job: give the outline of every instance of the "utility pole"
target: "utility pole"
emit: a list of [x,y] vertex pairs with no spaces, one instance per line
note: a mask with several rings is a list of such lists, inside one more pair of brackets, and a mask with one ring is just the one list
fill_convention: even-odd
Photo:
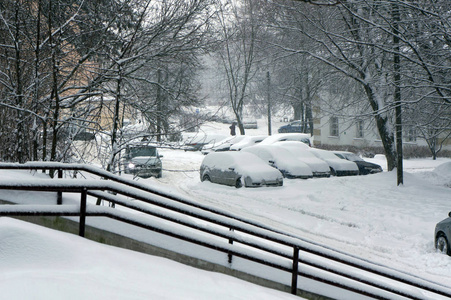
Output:
[[271,135],[272,130],[271,125],[271,105],[270,86],[270,75],[269,71],[267,71],[266,78],[267,82],[266,87],[267,85],[267,106],[268,124],[268,135]]
[[394,96],[395,108],[396,138],[397,162],[397,186],[403,184],[403,154],[402,131],[402,116],[401,97],[400,80],[401,82],[400,65],[400,48],[399,29],[400,15],[399,6],[394,2],[392,12],[393,24],[393,28],[394,62]]

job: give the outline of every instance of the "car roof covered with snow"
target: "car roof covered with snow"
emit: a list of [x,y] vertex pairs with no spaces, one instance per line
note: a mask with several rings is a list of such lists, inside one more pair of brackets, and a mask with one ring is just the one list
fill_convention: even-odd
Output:
[[270,144],[281,141],[296,141],[306,143],[307,141],[310,145],[310,140],[311,136],[310,134],[300,133],[278,133],[280,134],[276,134],[269,136],[262,141],[261,144]]
[[299,177],[312,177],[312,171],[308,165],[300,160],[293,154],[288,150],[280,146],[274,144],[268,145],[264,145],[258,144],[253,146],[248,147],[242,150],[244,152],[249,152],[254,154],[262,159],[267,163],[271,163],[278,169],[283,173],[290,176]]
[[244,136],[244,138],[240,141],[234,144],[230,147],[230,150],[240,151],[242,149],[250,146],[255,145],[259,143],[265,139],[265,138],[269,136],[266,135],[259,135],[255,136]]
[[330,167],[331,167],[337,171],[341,170],[345,170],[358,171],[359,169],[356,163],[352,162],[353,161],[344,160],[336,156],[333,152],[325,150],[313,148],[312,147],[309,151],[319,158],[322,159],[328,163]]

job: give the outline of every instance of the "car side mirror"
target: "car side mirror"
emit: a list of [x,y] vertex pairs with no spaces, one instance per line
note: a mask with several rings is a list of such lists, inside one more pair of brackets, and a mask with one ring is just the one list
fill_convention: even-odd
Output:
[[448,216],[451,217],[451,212],[449,212]]

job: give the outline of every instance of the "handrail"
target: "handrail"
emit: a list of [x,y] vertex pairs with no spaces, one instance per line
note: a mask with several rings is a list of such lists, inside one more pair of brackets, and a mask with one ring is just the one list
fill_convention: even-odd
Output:
[[[12,189],[38,191],[76,192],[81,194],[80,217],[80,235],[84,236],[84,221],[86,217],[101,215],[161,233],[219,251],[265,265],[292,273],[292,294],[296,293],[298,275],[342,288],[347,290],[379,299],[391,299],[389,297],[351,285],[346,284],[320,276],[314,272],[308,272],[298,267],[305,265],[387,292],[413,299],[423,299],[423,295],[419,295],[409,290],[403,291],[397,286],[390,287],[386,282],[375,282],[374,278],[362,278],[361,276],[332,265],[318,262],[299,256],[299,251],[310,253],[332,262],[342,264],[438,295],[451,297],[451,290],[447,287],[385,267],[373,264],[320,246],[251,221],[232,216],[228,213],[183,198],[107,172],[88,165],[39,162],[23,164],[0,163],[0,169],[18,169],[27,170],[36,169],[82,171],[90,173],[109,180],[50,179],[30,180],[5,180],[0,183],[0,189]],[[186,227],[227,239],[231,244],[219,244],[169,231],[154,224],[150,226],[144,221],[132,218],[120,211],[104,207],[86,207],[86,195],[100,198],[128,208],[182,225]],[[33,215],[57,215],[58,209],[46,210],[36,208],[27,212],[27,209],[16,209],[3,205],[0,209],[0,215],[15,215],[19,213]],[[279,262],[272,262],[266,258],[260,258],[255,254],[251,256],[246,251],[242,251],[233,244],[234,241],[279,257]],[[205,226],[180,217],[174,217],[171,213],[186,215],[208,223],[223,226],[226,230]],[[292,252],[269,246],[266,240],[292,248]],[[167,209],[170,213],[152,210],[146,204],[154,205]],[[60,215],[74,216],[73,212],[65,211],[65,205],[60,205]],[[141,202],[124,200],[123,196],[130,197]],[[244,237],[236,232],[244,233],[252,238]],[[285,259],[291,260],[292,264],[287,264]]]

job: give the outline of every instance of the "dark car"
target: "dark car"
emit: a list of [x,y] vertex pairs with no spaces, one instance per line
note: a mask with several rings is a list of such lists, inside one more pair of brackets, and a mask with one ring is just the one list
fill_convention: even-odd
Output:
[[435,246],[438,251],[444,254],[450,255],[451,257],[451,249],[450,245],[451,235],[451,211],[448,215],[449,217],[445,219],[438,223],[437,224],[435,228]]
[[80,131],[74,136],[73,140],[76,141],[90,141],[95,139],[95,134],[93,132],[85,131]]
[[352,161],[357,164],[357,165],[359,169],[359,174],[361,175],[365,175],[377,173],[382,172],[382,168],[380,165],[368,162],[364,160],[357,155],[351,152],[339,151],[334,151],[334,154],[340,158]]
[[162,175],[162,165],[161,158],[156,147],[151,145],[131,145],[126,148],[125,155],[125,174],[132,174],[143,178],[147,178],[153,176],[159,179]]
[[281,126],[278,130],[279,133],[304,133],[304,125],[302,121],[300,120],[295,120],[297,121],[293,121],[288,124]]

